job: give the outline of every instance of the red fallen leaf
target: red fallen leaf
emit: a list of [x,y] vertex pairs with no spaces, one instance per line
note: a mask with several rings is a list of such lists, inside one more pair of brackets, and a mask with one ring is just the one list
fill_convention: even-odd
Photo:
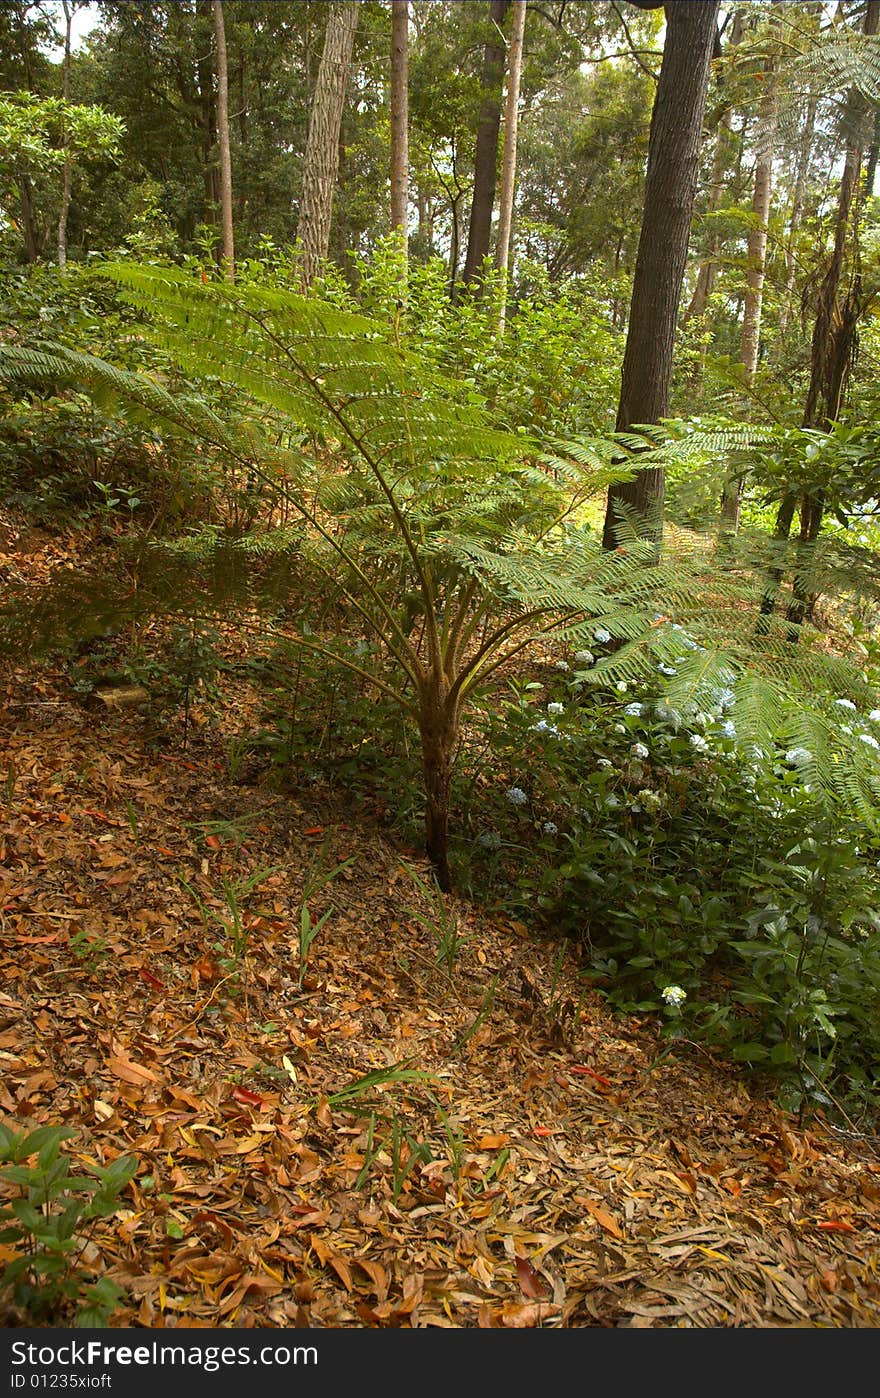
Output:
[[551,1128],[540,1126],[533,1128],[533,1134],[538,1137],[550,1137],[553,1133]]
[[83,815],[93,817],[107,823],[113,823],[108,815],[104,812],[100,810],[92,808],[85,808],[79,813]]
[[827,1231],[831,1231],[847,1233],[855,1233],[857,1230],[850,1224],[842,1220],[823,1220],[818,1222],[818,1227]]
[[317,826],[307,829],[303,832],[305,836],[312,836],[319,835],[324,833],[324,827]]
[[255,1106],[262,1105],[263,1098],[258,1094],[240,1086],[236,1086],[233,1090],[232,1097],[236,1100],[240,1102]]
[[216,850],[221,848],[221,841],[218,836],[212,834],[207,836],[205,840],[206,845],[211,848]]
[[611,1088],[612,1084],[608,1079],[593,1070],[589,1067],[584,1065],[575,1065],[568,1068],[569,1072],[574,1075],[588,1076],[599,1083],[604,1087]]
[[203,285],[208,285],[208,276],[206,271],[203,268],[200,273],[200,278]]
[[158,852],[169,857],[176,857],[174,851],[166,846],[158,845],[156,848]]
[[515,1260],[517,1273],[522,1293],[525,1297],[534,1300],[546,1299],[548,1292],[546,1283],[527,1259],[518,1256]]
[[51,944],[57,942],[61,935],[59,932],[40,937],[34,936],[18,935],[16,939],[18,943],[26,945],[42,945]]
[[140,967],[140,974],[143,980],[149,985],[156,989],[164,989],[164,982],[153,974],[145,967]]

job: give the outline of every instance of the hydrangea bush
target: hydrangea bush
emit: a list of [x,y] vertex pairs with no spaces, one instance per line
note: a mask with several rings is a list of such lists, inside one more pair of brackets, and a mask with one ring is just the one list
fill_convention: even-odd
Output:
[[719,690],[711,707],[676,713],[656,690],[624,704],[614,687],[586,686],[575,676],[566,680],[550,661],[540,682],[513,684],[510,703],[485,714],[488,761],[479,776],[483,799],[468,810],[472,829],[472,888],[484,897],[494,878],[495,895],[532,924],[582,944],[589,979],[619,1009],[656,1014],[668,1033],[702,1041],[757,1070],[775,1073],[786,1106],[845,1099],[868,1110],[880,1081],[880,889],[878,838],[856,821],[829,810],[806,780],[809,750],[738,748],[733,692]]

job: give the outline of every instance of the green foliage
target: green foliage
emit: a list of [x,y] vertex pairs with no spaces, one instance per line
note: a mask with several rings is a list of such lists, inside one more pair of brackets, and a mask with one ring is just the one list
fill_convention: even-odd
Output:
[[[692,704],[674,707],[655,685],[602,689],[564,681],[561,673],[540,692],[554,694],[548,720],[521,691],[488,725],[494,771],[481,777],[482,800],[470,855],[472,883],[527,915],[583,946],[593,981],[618,1008],[665,1015],[670,1033],[711,1044],[735,1059],[776,1075],[787,1106],[845,1101],[857,1114],[875,1112],[880,1034],[875,1007],[880,986],[879,835],[839,807],[831,810],[814,780],[812,754],[782,738],[759,747],[742,739],[741,699],[724,687]],[[850,716],[871,741],[878,725],[838,706],[837,729]],[[669,987],[685,991],[682,1005],[664,1002]]]
[[449,978],[453,978],[460,950],[468,938],[462,934],[459,916],[455,909],[448,904],[435,878],[428,884],[411,865],[403,861],[402,866],[420,891],[428,906],[427,912],[415,907],[408,907],[406,912],[426,928],[435,944],[435,964],[445,968]]
[[311,946],[335,910],[329,907],[314,921],[309,906],[310,901],[355,861],[353,856],[341,862],[331,869],[326,868],[326,860],[329,838],[325,837],[320,849],[306,871],[303,888],[299,903],[299,916],[297,928],[299,956],[298,986],[302,987],[307,968]]
[[90,1282],[90,1272],[79,1264],[93,1221],[117,1212],[120,1193],[136,1173],[136,1157],[120,1155],[107,1167],[89,1165],[89,1176],[71,1174],[68,1158],[61,1152],[61,1142],[77,1133],[64,1127],[44,1126],[21,1132],[0,1123],[0,1179],[4,1201],[0,1207],[0,1244],[13,1254],[0,1275],[0,1291],[30,1325],[63,1324],[72,1312],[76,1326],[105,1327],[123,1292],[107,1275]]

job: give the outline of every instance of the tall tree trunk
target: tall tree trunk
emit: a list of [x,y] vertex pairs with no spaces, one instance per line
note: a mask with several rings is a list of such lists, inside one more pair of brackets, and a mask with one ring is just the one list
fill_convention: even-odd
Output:
[[[665,6],[667,25],[663,57],[652,113],[643,217],[637,256],[617,417],[617,430],[624,431],[634,425],[655,423],[668,414],[674,343],[679,301],[687,253],[699,163],[700,140],[719,2],[715,0],[673,0]],[[639,471],[632,481],[612,485],[608,494],[603,540],[605,549],[617,548],[622,514],[630,510],[641,533],[659,547],[662,536],[662,512],[665,483],[662,468]]]
[[[853,87],[848,94],[844,117],[846,137],[845,161],[839,188],[834,247],[829,267],[819,291],[811,352],[811,373],[803,420],[804,427],[818,426],[826,430],[839,418],[847,386],[857,323],[864,308],[858,262],[858,223],[861,209],[860,182],[869,110],[865,97]],[[825,504],[824,490],[806,490],[799,503],[801,526],[793,582],[793,596],[786,615],[794,627],[789,638],[796,642],[799,628],[816,602],[810,579],[815,544],[822,526]],[[880,0],[868,0],[863,18],[862,34],[876,36],[880,19]],[[848,242],[853,231],[856,250],[848,291],[842,300],[840,294]]]
[[[211,55],[211,39],[214,23],[212,11],[212,0],[196,0],[196,19],[195,40],[197,47],[196,76],[202,140],[205,211],[204,222],[216,225],[219,209],[219,184],[215,153],[217,141],[213,87],[214,77]],[[173,6],[171,13],[180,7]]]
[[772,188],[773,149],[777,116],[777,102],[772,75],[768,73],[765,79],[767,86],[763,97],[757,140],[755,178],[752,205],[752,218],[747,241],[747,262],[746,287],[741,338],[741,357],[747,380],[750,384],[755,376],[759,354],[761,321]]
[[[747,384],[753,383],[758,364],[763,296],[772,190],[773,150],[777,118],[777,99],[772,72],[768,70],[765,76],[765,89],[758,126],[755,175],[752,205],[752,218],[747,241],[747,267],[741,338],[741,356]],[[721,503],[721,533],[734,534],[738,531],[745,477],[741,476],[725,485]]]
[[501,114],[501,94],[505,63],[503,27],[511,0],[489,0],[489,22],[492,28],[492,36],[484,46],[481,85],[483,93],[477,132],[473,191],[467,249],[463,278],[467,285],[478,280],[490,247],[492,214],[494,209]]
[[[710,218],[719,210],[725,187],[725,175],[727,170],[733,109],[732,105],[727,105],[720,117],[710,176],[710,185],[706,213]],[[689,318],[703,315],[714,287],[722,241],[714,231],[710,236],[708,252],[700,265],[692,298],[682,319],[684,324]],[[741,41],[745,25],[744,10],[738,9],[734,16],[727,48],[728,52],[734,49]]]
[[778,342],[781,350],[785,333],[791,313],[797,276],[797,261],[795,253],[795,242],[803,217],[807,180],[814,141],[817,100],[811,96],[806,106],[800,144],[798,151],[791,211],[789,216],[785,251],[786,283],[779,313]]
[[235,265],[233,219],[233,195],[230,144],[227,53],[223,5],[222,0],[213,0],[213,10],[217,58],[217,114],[216,119],[220,156],[220,197],[223,261],[225,274],[228,280],[235,281]]
[[408,50],[409,0],[392,0],[391,104],[391,151],[390,170],[391,192],[391,232],[400,231],[404,255],[407,249],[409,160],[408,155]]
[[[57,259],[59,267],[67,266],[67,228],[72,189],[72,164],[69,154],[64,160],[62,195],[57,231]],[[65,22],[65,35],[63,64],[62,95],[65,102],[70,102],[70,93],[71,45],[73,10],[71,0],[61,0]],[[65,133],[64,146],[67,147],[67,137]]]
[[339,160],[339,141],[346,93],[350,76],[352,54],[360,7],[356,0],[344,0],[329,7],[324,43],[311,110],[303,168],[302,189],[296,238],[300,251],[300,277],[304,289],[312,283],[326,257],[329,245],[334,189]]
[[503,335],[506,316],[508,273],[516,178],[518,112],[525,24],[527,7],[526,0],[513,0],[513,16],[509,49],[502,171],[495,264],[502,275],[501,296],[498,330]]

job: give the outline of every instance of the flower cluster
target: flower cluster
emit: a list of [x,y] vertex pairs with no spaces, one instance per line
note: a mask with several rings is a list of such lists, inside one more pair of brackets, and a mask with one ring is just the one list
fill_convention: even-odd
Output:
[[785,752],[785,760],[787,764],[793,767],[803,767],[812,761],[813,754],[807,749],[803,747],[796,747]]
[[513,786],[506,791],[507,800],[514,806],[520,807],[526,804],[528,800],[527,794],[520,788],[516,786]]
[[684,1002],[687,997],[686,991],[681,987],[677,985],[669,985],[662,990],[661,997],[667,1005],[674,1007],[678,1007]]

